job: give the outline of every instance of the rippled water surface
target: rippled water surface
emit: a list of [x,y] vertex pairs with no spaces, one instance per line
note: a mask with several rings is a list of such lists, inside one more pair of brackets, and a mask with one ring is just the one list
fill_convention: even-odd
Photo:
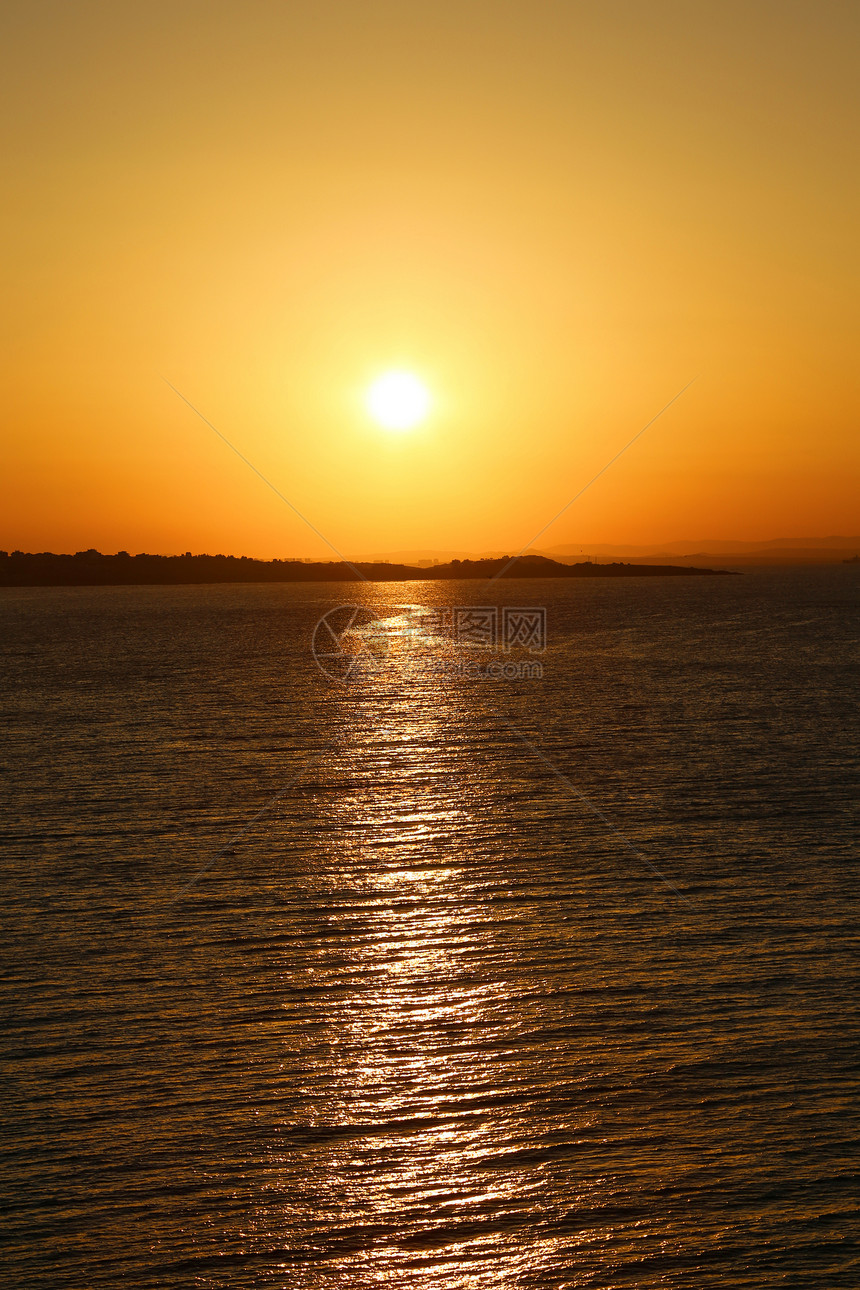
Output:
[[[856,1287],[857,997],[857,568],[842,566],[704,579],[358,585],[31,589],[0,592],[6,729],[2,971],[7,1124],[2,1180],[6,1204],[6,1285],[26,1287],[463,1287]],[[546,606],[544,678],[488,679],[453,669],[445,640],[401,629],[443,605]],[[325,679],[309,651],[315,622],[342,600],[371,607],[386,649],[345,684]]]

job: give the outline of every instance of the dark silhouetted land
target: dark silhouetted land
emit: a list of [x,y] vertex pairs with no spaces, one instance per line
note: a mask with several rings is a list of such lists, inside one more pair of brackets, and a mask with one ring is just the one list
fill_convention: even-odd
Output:
[[[565,564],[588,562],[606,564],[620,561],[627,564],[666,565],[725,568],[836,564],[840,562],[853,563],[853,558],[860,550],[860,537],[827,537],[823,538],[783,538],[757,542],[724,540],[676,541],[645,546],[611,545],[584,541],[556,546],[529,548],[527,555],[541,555]],[[425,567],[450,562],[454,559],[494,559],[504,556],[501,550],[444,550],[428,548],[414,548],[390,551],[364,552],[360,558],[370,562],[388,562]]]
[[216,583],[354,581],[361,577],[371,582],[440,579],[491,579],[501,572],[504,578],[583,578],[720,575],[728,571],[684,566],[631,564],[622,562],[565,564],[542,556],[528,555],[511,562],[511,557],[454,561],[426,568],[383,562],[344,563],[289,560],[260,561],[246,557],[198,555],[164,556],[121,552],[110,556],[91,550],[74,554],[0,552],[0,586],[178,585]]

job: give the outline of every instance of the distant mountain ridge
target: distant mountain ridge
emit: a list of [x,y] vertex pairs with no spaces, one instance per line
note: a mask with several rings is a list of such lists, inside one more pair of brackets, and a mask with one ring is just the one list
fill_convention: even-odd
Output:
[[[704,558],[721,565],[792,564],[837,563],[860,553],[860,537],[833,536],[818,538],[779,538],[762,541],[745,541],[716,539],[686,540],[640,545],[579,542],[529,549],[528,554],[545,556],[564,563],[623,559],[631,563],[700,560]],[[495,559],[504,556],[503,550],[472,551],[419,548],[380,553],[361,558],[378,561],[388,560],[429,566],[435,563],[447,563],[454,559]]]
[[[655,554],[663,552],[680,555],[690,555],[700,553],[753,553],[779,549],[796,550],[834,550],[849,549],[860,544],[860,536],[832,536],[813,538],[779,538],[755,541],[716,539],[683,540],[638,546],[594,544],[592,549],[605,553],[637,555]],[[547,549],[550,554],[577,554],[584,548],[582,543],[555,546]]]

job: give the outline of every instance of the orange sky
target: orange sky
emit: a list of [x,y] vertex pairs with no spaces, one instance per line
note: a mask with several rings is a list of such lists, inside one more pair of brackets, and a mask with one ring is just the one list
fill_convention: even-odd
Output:
[[[693,376],[698,381],[544,536],[542,544],[853,534],[859,530],[857,55],[860,7],[846,3],[629,3],[532,0],[320,0],[314,3],[6,3],[0,23],[0,115],[8,198],[2,207],[4,460],[0,548],[201,551],[325,557],[331,553],[166,386],[166,376],[347,555],[412,547],[518,549]],[[433,392],[432,416],[414,432],[392,435],[369,422],[361,391],[390,366],[413,369]]]

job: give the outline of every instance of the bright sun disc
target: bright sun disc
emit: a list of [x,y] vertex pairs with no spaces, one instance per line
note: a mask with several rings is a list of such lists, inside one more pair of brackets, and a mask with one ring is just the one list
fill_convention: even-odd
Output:
[[419,379],[409,372],[391,371],[380,376],[371,386],[367,395],[367,406],[371,415],[377,423],[387,429],[402,430],[412,428],[425,418],[429,409],[430,399],[427,389]]

